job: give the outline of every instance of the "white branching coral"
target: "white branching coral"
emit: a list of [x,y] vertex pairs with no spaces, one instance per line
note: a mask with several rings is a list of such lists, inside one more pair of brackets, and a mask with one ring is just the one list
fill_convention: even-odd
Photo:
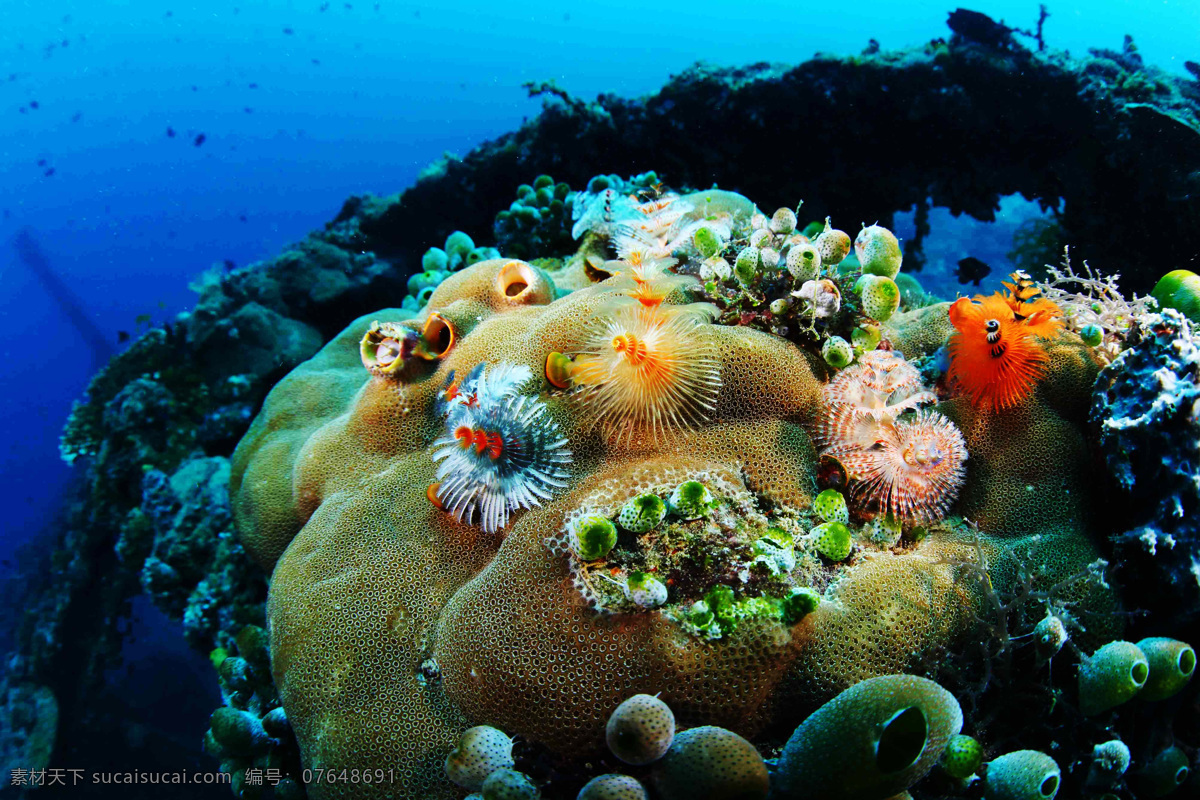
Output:
[[1065,247],[1061,265],[1057,267],[1047,264],[1048,278],[1039,284],[1042,296],[1062,309],[1065,323],[1072,330],[1079,333],[1105,363],[1111,362],[1124,348],[1125,338],[1139,317],[1152,312],[1152,299],[1146,296],[1127,298],[1118,290],[1119,273],[1101,275],[1092,269],[1087,261],[1083,262],[1084,274],[1077,274],[1070,261],[1069,248]]

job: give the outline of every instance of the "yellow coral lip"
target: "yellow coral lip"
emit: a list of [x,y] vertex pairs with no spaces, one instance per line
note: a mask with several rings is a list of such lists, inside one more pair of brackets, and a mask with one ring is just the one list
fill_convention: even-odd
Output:
[[422,346],[414,350],[415,354],[426,360],[436,360],[442,358],[453,348],[457,337],[452,323],[439,313],[434,312],[429,315],[422,329]]
[[517,302],[530,292],[532,286],[538,281],[538,276],[529,265],[518,261],[510,261],[502,267],[497,276],[497,292],[510,301]]

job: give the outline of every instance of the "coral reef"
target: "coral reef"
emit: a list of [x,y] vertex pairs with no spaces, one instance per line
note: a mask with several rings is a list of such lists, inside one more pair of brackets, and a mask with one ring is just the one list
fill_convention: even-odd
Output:
[[[29,601],[6,680],[5,751],[30,759],[109,734],[89,704],[117,656],[130,599],[145,590],[217,664],[223,698],[206,745],[249,797],[248,769],[281,769],[276,797],[299,797],[301,765],[395,768],[393,786],[309,785],[311,797],[436,796],[606,797],[687,796],[701,778],[715,795],[763,796],[770,778],[764,762],[810,712],[863,682],[899,672],[929,675],[958,700],[973,747],[956,740],[910,796],[972,796],[991,795],[1173,792],[1198,744],[1194,681],[1183,679],[1190,647],[1174,639],[1195,616],[1195,503],[1194,334],[1183,317],[1118,293],[1112,266],[1139,292],[1155,283],[1143,242],[1161,243],[1153,262],[1185,263],[1197,248],[1199,147],[1196,83],[1145,67],[1132,44],[1082,58],[1024,45],[1019,32],[972,12],[956,12],[952,37],[909,50],[722,71],[696,65],[647,99],[580,101],[549,85],[544,113],[517,131],[429,171],[402,195],[352,198],[329,225],[270,262],[201,278],[197,310],[143,336],[96,377],[63,435],[63,455],[84,464],[83,491],[43,585]],[[898,268],[920,268],[920,212],[932,203],[990,220],[999,195],[1019,191],[1059,211],[1051,229],[1029,232],[1025,258],[1069,239],[1098,269],[1053,268],[1038,289],[1064,312],[1062,332],[1038,340],[1045,357],[1013,402],[987,403],[946,383],[946,343],[955,332],[950,309]],[[917,375],[919,403],[889,391],[869,400],[871,423],[922,440],[898,454],[906,467],[951,466],[916,506],[816,450],[830,406],[821,390],[876,359],[902,357]],[[572,455],[540,506],[513,500],[484,468],[504,458],[509,440],[476,419],[447,431],[448,420],[481,400],[476,368],[518,364],[530,379],[490,408],[543,408]],[[609,714],[637,693],[660,694],[679,726],[664,760],[626,766],[604,746]],[[1084,716],[1076,668],[1122,636],[1146,646],[1147,688],[1111,709]],[[478,725],[491,725],[513,750],[470,787],[452,782],[446,761]],[[701,367],[679,373],[656,361],[633,325],[611,337],[589,318],[678,325],[669,354]],[[474,460],[457,496],[441,492],[431,444],[445,434]],[[631,377],[587,367],[611,351],[616,365],[655,364],[655,380],[600,408],[598,399]],[[901,244],[887,230],[894,210],[918,206],[918,239]],[[679,193],[648,172],[627,180],[592,169],[637,170],[654,160]],[[483,519],[441,509],[496,496]],[[1015,320],[1026,313],[1028,279],[1004,303]],[[864,224],[861,250],[826,214]],[[1114,493],[1088,448],[1094,443],[1120,481]],[[717,181],[738,188],[778,209],[720,190],[687,191]],[[1105,170],[1081,169],[1078,152],[1105,151]],[[1173,726],[1153,699],[1177,688]],[[814,153],[840,168],[837,181],[811,166]],[[263,568],[275,570],[268,607]]]
[[[806,240],[786,207],[766,218],[747,199],[716,191],[619,202],[608,188],[584,202],[576,227],[582,241],[576,254],[543,267],[506,259],[479,262],[444,279],[415,320],[387,309],[357,321],[274,389],[234,456],[231,486],[238,526],[247,549],[275,572],[269,601],[275,678],[307,763],[403,764],[400,793],[446,795],[441,762],[470,723],[492,725],[527,742],[558,771],[575,772],[601,749],[607,714],[631,694],[659,692],[682,726],[720,725],[751,741],[866,678],[911,670],[975,633],[992,587],[1016,593],[1027,561],[1044,587],[1071,580],[1096,559],[1082,516],[1047,517],[1043,494],[1023,492],[1029,480],[1060,481],[1077,503],[1088,497],[1084,471],[1067,469],[1094,367],[1077,339],[1047,346],[1045,374],[1022,409],[1058,418],[1065,450],[1031,453],[1020,444],[1041,434],[997,438],[987,431],[1015,413],[961,403],[939,414],[917,368],[870,331],[852,289],[860,266],[831,225],[817,274],[846,300],[813,328],[789,327],[786,339],[759,329],[760,316],[728,313],[744,297],[760,308],[796,290],[796,279],[781,263]],[[457,512],[502,486],[489,472],[519,438],[476,415],[517,406],[538,407],[542,429],[572,455],[551,465],[524,444],[517,449],[534,470],[563,484],[531,504],[502,493],[482,520]],[[1114,626],[1111,589],[1084,577],[1064,601],[1097,635]],[[812,435],[850,445],[837,451],[854,511],[839,490],[816,495],[820,471]],[[388,745],[368,746],[372,728],[340,697],[370,692],[379,718],[409,721]],[[822,343],[839,332],[859,342],[847,367],[822,389]],[[756,251],[753,265],[701,284],[688,276],[711,264],[724,248]],[[896,482],[854,463],[882,441],[895,445]],[[949,329],[934,315],[913,314],[900,330],[913,342],[935,338]],[[978,529],[948,515],[959,489],[980,513]],[[958,573],[987,568],[992,581],[976,589]],[[473,476],[450,497],[444,481],[459,472]],[[1003,305],[1014,315],[1031,302],[1018,292]],[[966,451],[986,462],[973,477]],[[669,794],[673,785],[660,771],[654,785]],[[1023,487],[1021,496],[1006,494],[1006,479]]]

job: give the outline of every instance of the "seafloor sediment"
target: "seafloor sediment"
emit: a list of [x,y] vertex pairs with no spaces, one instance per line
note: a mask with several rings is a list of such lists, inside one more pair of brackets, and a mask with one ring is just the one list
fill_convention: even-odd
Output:
[[[730,71],[694,66],[650,98],[579,101],[549,86],[545,111],[519,130],[431,168],[413,187],[395,196],[351,198],[333,222],[268,262],[199,279],[196,309],[144,335],[95,378],[64,433],[63,454],[81,465],[81,488],[41,584],[29,597],[5,678],[5,763],[45,763],[107,732],[113,721],[90,706],[107,669],[122,657],[119,621],[142,592],[183,627],[190,645],[215,657],[228,707],[266,717],[279,702],[265,658],[267,577],[236,537],[228,485],[234,448],[279,380],[342,335],[361,338],[363,317],[406,301],[407,316],[457,299],[421,255],[459,229],[500,249],[458,252],[463,263],[496,255],[552,259],[536,268],[557,277],[557,293],[603,279],[604,240],[573,241],[567,194],[584,191],[595,173],[636,174],[651,170],[674,187],[719,187],[739,192],[767,210],[804,201],[800,219],[889,220],[897,210],[941,205],[989,220],[1000,196],[1016,192],[1062,210],[1039,245],[1052,253],[1070,242],[1075,263],[1122,274],[1125,293],[1145,292],[1167,270],[1194,265],[1200,245],[1200,84],[1143,65],[1132,44],[1082,57],[1035,49],[1001,30],[964,29],[950,38],[903,51],[816,58],[792,68],[764,64]],[[1090,542],[1057,577],[1074,580],[1100,558],[1113,566],[1106,579],[1122,610],[1096,600],[1072,634],[1089,650],[1116,633],[1181,636],[1197,615],[1197,496],[1179,471],[1195,468],[1195,417],[1169,411],[1195,401],[1196,363],[1176,342],[1195,342],[1188,322],[1168,315],[1165,321],[1103,331],[1116,353],[1086,358],[1081,336],[1054,359],[1066,376],[1021,430],[1030,436],[1011,451],[988,443],[988,427],[960,397],[941,410],[965,432],[973,459],[957,513],[1033,541],[1047,528],[1064,526]],[[993,599],[1005,614],[989,617],[984,584],[964,578],[988,633],[978,651],[945,660],[939,679],[958,689],[973,731],[995,748],[1059,746],[1077,762],[1061,762],[1070,787],[1086,783],[1090,746],[1108,724],[1070,716],[1073,661],[1022,672],[1034,653],[1008,644],[1034,608],[1070,617],[1079,597],[1058,597],[1015,565],[1001,567],[1008,596]],[[770,307],[767,286],[747,301],[736,278],[709,294],[726,326],[798,345],[767,372],[796,382],[774,392],[798,407],[754,412],[782,427],[807,425],[827,370],[819,339],[807,340]],[[989,493],[991,479],[1040,448],[1076,495],[1021,516]],[[916,285],[898,282],[905,295],[890,336],[897,349],[935,375],[934,353],[952,331]],[[528,728],[526,760],[554,792],[573,796],[580,770],[552,753],[558,745],[591,746],[581,727],[547,726]],[[680,711],[689,722],[725,724],[779,745],[798,720],[767,708],[750,718],[711,699]],[[467,717],[495,711],[463,684],[462,656],[443,638],[453,703],[442,710],[445,736]],[[336,364],[355,373],[327,395],[314,419],[341,412],[364,380],[359,364]],[[789,695],[813,706],[846,682],[846,674],[799,680]],[[1194,686],[1185,697],[1173,734],[1189,754],[1198,745]],[[476,591],[479,615],[448,614],[442,638],[504,612]],[[1148,707],[1128,712],[1132,726],[1153,730],[1138,758],[1162,747],[1164,722]],[[294,777],[299,765],[296,743],[282,726],[271,757]],[[440,600],[492,559],[485,546],[435,593]],[[995,699],[1008,691],[1048,710],[1036,720]],[[794,491],[755,492],[800,506],[813,493],[799,477]],[[920,238],[905,245],[905,274],[920,267]],[[937,648],[926,649],[921,663],[895,667],[936,673]],[[443,667],[417,660],[425,680],[442,680]],[[853,292],[846,286],[847,307],[825,324],[848,324]],[[971,560],[956,550],[938,555],[969,571]],[[1158,416],[1135,413],[1168,392]],[[539,173],[558,180],[517,195]],[[1154,383],[1165,367],[1176,375],[1169,388]],[[534,711],[514,703],[511,726]],[[723,476],[730,498],[746,488]],[[796,452],[815,460],[814,447],[800,443]],[[311,726],[299,744],[314,753]],[[967,670],[985,663],[984,680]],[[651,179],[632,189],[656,192]]]

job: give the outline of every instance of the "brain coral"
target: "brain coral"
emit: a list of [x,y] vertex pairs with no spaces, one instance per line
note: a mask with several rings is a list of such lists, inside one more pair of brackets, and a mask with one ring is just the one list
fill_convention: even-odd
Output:
[[[851,558],[831,565],[806,545],[818,460],[811,436],[822,408],[821,385],[800,347],[770,334],[695,317],[720,379],[705,415],[664,433],[647,420],[641,436],[597,421],[585,387],[558,389],[543,379],[548,354],[584,353],[598,316],[610,312],[624,287],[619,276],[592,283],[577,259],[553,274],[521,261],[491,259],[448,276],[416,319],[392,309],[360,319],[277,386],[235,454],[232,486],[239,531],[246,548],[273,573],[269,605],[273,674],[308,767],[394,770],[388,783],[313,783],[313,797],[456,797],[442,766],[462,733],[473,725],[490,725],[529,741],[547,757],[576,770],[603,751],[606,719],[631,694],[662,694],[683,728],[718,724],[754,741],[772,722],[798,723],[803,713],[864,678],[920,669],[925,657],[970,632],[983,602],[977,589],[955,581],[955,567],[979,549],[1004,556],[1008,538],[1027,543],[1042,514],[1053,537],[1047,575],[1069,574],[1092,559],[1078,502],[1050,496],[1063,482],[1085,494],[1078,435],[1068,418],[1083,408],[1071,388],[1047,390],[1003,419],[945,403],[972,448],[963,498],[984,528],[978,539],[964,525],[933,525],[926,536],[889,550],[860,542]],[[438,508],[431,445],[446,434],[443,397],[448,378],[503,361],[535,376],[519,388],[570,443],[562,483],[541,506],[514,510],[500,532],[489,533]],[[613,519],[627,500],[648,493],[664,499],[689,479],[700,481],[713,493],[710,517],[690,520],[671,515],[657,530],[623,531],[607,561],[582,562],[563,545],[571,522],[588,513]],[[658,571],[670,593],[663,608],[605,607],[604,594],[585,598],[583,586],[617,584],[636,570]],[[816,610],[785,625],[778,606],[788,591],[809,587],[824,595]],[[1039,436],[1033,451],[991,441],[989,429]],[[716,532],[723,545],[708,558],[686,557],[686,546]],[[1048,370],[1051,377],[1082,370],[1069,343]],[[381,375],[373,349],[405,359],[400,368]],[[680,306],[684,293],[673,292],[663,309]],[[926,315],[927,322],[945,332],[944,320]],[[938,335],[913,331],[913,342]],[[363,356],[358,343],[372,330]]]

